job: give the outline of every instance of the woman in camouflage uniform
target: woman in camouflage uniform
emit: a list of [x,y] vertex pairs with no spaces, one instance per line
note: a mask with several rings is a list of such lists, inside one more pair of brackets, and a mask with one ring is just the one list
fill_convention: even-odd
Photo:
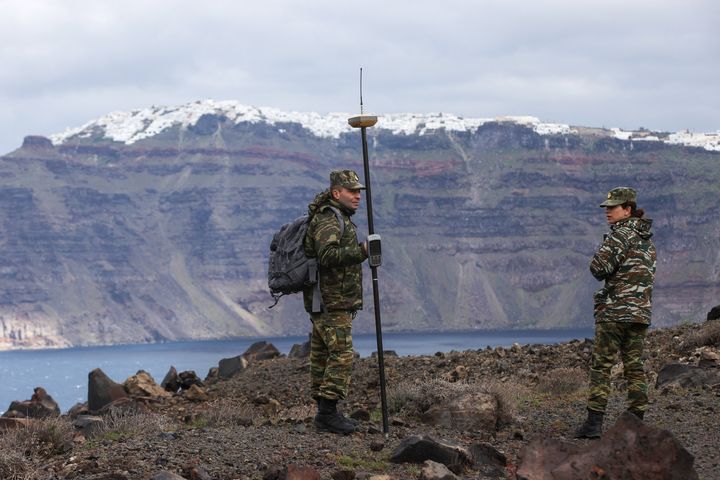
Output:
[[644,339],[651,320],[651,303],[656,263],[656,254],[650,230],[653,220],[643,218],[645,211],[636,207],[636,190],[626,187],[618,187],[609,192],[606,199],[600,206],[605,208],[610,230],[600,247],[591,260],[590,271],[596,279],[605,282],[603,287],[594,294],[595,339],[590,376],[589,396],[587,406],[588,416],[585,422],[576,432],[576,438],[597,438],[601,436],[603,419],[610,387],[610,374],[617,352],[621,354],[628,393],[629,411],[642,419],[648,403],[647,385],[642,358]]

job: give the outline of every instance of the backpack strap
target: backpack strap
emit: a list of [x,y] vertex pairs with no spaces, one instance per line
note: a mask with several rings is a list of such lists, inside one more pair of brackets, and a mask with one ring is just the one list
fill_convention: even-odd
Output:
[[329,207],[334,213],[339,223],[340,233],[340,239],[343,237],[345,228],[345,223],[343,219],[342,213],[339,210],[339,209],[331,205],[328,205],[328,209]]
[[[309,282],[314,284],[312,303],[312,313],[319,313],[324,311],[324,305],[322,301],[320,286],[320,278],[318,265],[316,259],[314,258],[309,259],[308,267]],[[343,237],[345,229],[345,224],[341,212],[335,206],[328,205],[335,215],[339,223],[340,233],[340,239]]]

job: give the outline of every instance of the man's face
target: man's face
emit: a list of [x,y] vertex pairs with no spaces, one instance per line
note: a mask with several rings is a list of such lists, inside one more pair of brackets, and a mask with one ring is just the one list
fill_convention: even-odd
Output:
[[343,206],[353,211],[357,211],[359,207],[361,196],[361,190],[350,190],[344,187],[337,187],[332,190],[332,195],[335,200]]
[[623,208],[620,204],[616,206],[611,206],[605,207],[606,213],[606,217],[608,224],[614,224],[619,221],[630,217],[631,213],[631,208],[627,207]]

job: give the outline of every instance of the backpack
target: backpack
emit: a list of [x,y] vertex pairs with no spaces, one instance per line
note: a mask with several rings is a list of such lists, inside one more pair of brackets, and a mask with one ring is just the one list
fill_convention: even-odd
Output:
[[[268,308],[274,307],[282,296],[303,291],[306,286],[315,285],[314,297],[319,298],[319,278],[316,259],[306,257],[304,247],[304,240],[312,217],[306,214],[282,226],[279,231],[275,233],[270,244],[270,249],[268,267],[268,285],[271,296],[275,299],[275,303]],[[340,225],[340,238],[344,233],[345,225],[340,211],[332,206],[328,206],[334,213]]]

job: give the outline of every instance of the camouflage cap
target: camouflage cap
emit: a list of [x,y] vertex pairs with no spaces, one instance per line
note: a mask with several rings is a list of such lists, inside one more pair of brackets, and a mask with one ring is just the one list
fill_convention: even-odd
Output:
[[366,187],[359,182],[359,178],[356,172],[352,170],[335,170],[330,173],[330,183],[331,187],[336,186],[340,186],[350,190],[354,190],[365,189]]
[[636,202],[637,196],[637,192],[633,188],[627,187],[616,187],[608,192],[606,200],[600,204],[600,207],[610,207],[614,206],[621,205],[627,202]]

